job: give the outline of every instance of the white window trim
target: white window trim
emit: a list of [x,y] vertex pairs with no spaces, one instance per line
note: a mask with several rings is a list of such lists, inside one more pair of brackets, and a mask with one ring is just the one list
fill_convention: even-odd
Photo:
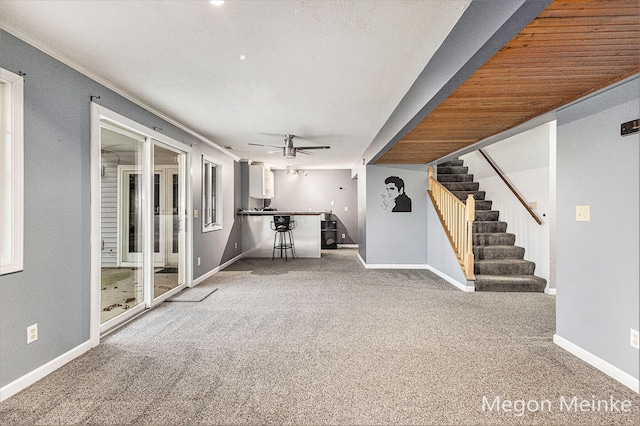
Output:
[[[10,111],[2,111],[2,133],[0,151],[0,164],[3,171],[0,177],[0,206],[2,210],[0,216],[0,275],[22,271],[23,267],[24,203],[24,117],[24,103],[23,99],[24,81],[22,77],[4,69],[0,68],[0,81],[10,87]],[[6,138],[7,123],[9,127],[10,136]]]
[[[222,165],[220,162],[203,155],[202,158],[202,221],[202,232],[209,232],[223,229],[222,206]],[[210,187],[206,181],[206,170],[207,164],[211,164],[215,166],[216,174],[215,202],[216,220],[214,223],[207,223],[207,212],[206,214],[207,199],[210,199],[210,195],[208,191]]]

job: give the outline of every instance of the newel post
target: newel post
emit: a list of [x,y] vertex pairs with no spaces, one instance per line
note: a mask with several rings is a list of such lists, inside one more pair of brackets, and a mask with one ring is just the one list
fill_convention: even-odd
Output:
[[466,215],[467,229],[467,242],[465,248],[465,274],[467,278],[471,280],[475,279],[474,272],[473,238],[473,222],[475,218],[475,200],[473,195],[469,194],[466,201],[466,209],[467,217]]

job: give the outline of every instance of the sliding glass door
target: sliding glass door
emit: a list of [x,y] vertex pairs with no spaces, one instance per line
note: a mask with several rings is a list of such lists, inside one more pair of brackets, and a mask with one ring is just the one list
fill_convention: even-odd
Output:
[[150,307],[161,302],[183,288],[186,284],[186,175],[187,153],[181,149],[159,141],[143,133],[109,120],[101,120],[99,128],[100,158],[100,200],[100,272],[99,276],[100,298],[100,331],[105,332]]

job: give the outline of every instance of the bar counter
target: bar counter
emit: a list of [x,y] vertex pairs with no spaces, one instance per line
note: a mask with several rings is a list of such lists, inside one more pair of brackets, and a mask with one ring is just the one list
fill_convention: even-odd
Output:
[[290,216],[295,222],[295,227],[292,232],[294,241],[296,257],[307,258],[321,258],[321,221],[325,215],[332,212],[322,211],[266,211],[244,210],[239,212],[243,224],[242,229],[242,237],[243,251],[247,257],[272,257],[275,232],[271,226],[273,216],[278,215]]

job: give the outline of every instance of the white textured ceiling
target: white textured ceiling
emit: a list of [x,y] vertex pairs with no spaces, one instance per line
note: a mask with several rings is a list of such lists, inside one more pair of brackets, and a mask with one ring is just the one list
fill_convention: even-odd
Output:
[[[472,0],[366,1],[228,1],[218,8],[207,1],[2,1],[0,5],[0,25],[5,29],[147,106],[182,124],[220,146],[233,146],[232,153],[241,158],[264,162],[274,167],[351,168],[359,159],[466,8]],[[297,134],[296,145],[331,145],[331,150],[320,150],[289,160],[248,143],[282,146],[286,133]]]

